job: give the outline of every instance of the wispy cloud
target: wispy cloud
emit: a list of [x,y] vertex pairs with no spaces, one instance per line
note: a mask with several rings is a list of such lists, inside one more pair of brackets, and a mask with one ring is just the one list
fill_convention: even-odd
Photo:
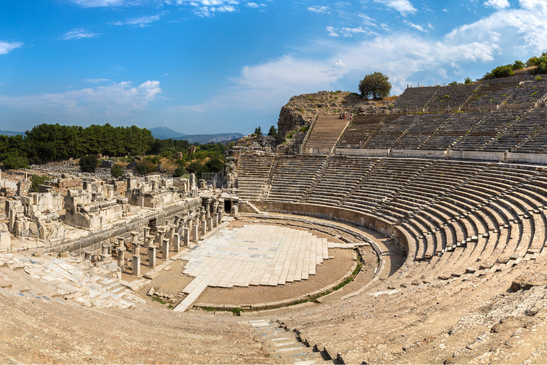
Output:
[[249,2],[244,5],[251,8],[257,8],[260,6],[257,3],[253,2]]
[[122,82],[110,85],[58,93],[32,95],[16,97],[0,95],[0,105],[10,108],[32,112],[49,116],[70,119],[97,119],[107,117],[114,118],[131,116],[135,112],[143,109],[150,102],[155,100],[156,96],[162,92],[159,81],[148,81],[136,87],[132,87],[132,82]]
[[92,83],[98,83],[110,81],[110,79],[105,79],[100,78],[96,79],[85,79],[85,81]]
[[66,33],[62,36],[59,38],[66,40],[76,39],[89,38],[97,37],[100,34],[89,32],[84,29],[78,28],[73,30]]
[[327,6],[311,6],[306,9],[308,10],[315,13],[324,14],[331,14],[329,10],[331,9]]
[[126,0],[70,0],[74,3],[83,7],[102,7],[115,6],[119,6],[124,5],[125,1]]
[[366,28],[364,30],[361,26],[353,28],[348,27],[336,28],[332,26],[328,26],[327,25],[326,30],[327,31],[329,36],[334,37],[342,36],[345,37],[353,37],[354,34],[378,34]]
[[13,50],[19,48],[23,46],[23,43],[21,42],[10,42],[0,41],[0,54],[7,54]]
[[401,15],[406,16],[409,14],[413,14],[417,12],[417,9],[413,7],[409,0],[373,0],[377,3],[381,3],[388,7],[393,9],[401,13]]
[[[425,28],[419,25],[413,23],[406,20],[404,20],[404,23],[413,28],[422,32],[428,32]],[[429,25],[431,26],[430,23]]]
[[113,22],[112,24],[120,26],[121,25],[128,25],[140,27],[146,27],[150,25],[150,23],[160,20],[161,13],[157,15],[149,16],[145,16],[137,18],[132,18],[128,19],[125,21],[121,21]]

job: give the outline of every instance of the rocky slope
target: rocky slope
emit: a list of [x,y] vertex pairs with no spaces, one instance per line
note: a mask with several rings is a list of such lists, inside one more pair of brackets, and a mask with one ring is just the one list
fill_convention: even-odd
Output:
[[392,102],[392,97],[384,101],[373,101],[364,99],[357,94],[346,91],[338,91],[334,92],[324,91],[316,93],[299,95],[292,97],[286,105],[282,107],[278,122],[278,142],[281,143],[286,135],[290,132],[304,126],[310,126],[316,115],[323,114],[335,114],[343,112],[356,114],[363,113],[369,113],[380,107]]

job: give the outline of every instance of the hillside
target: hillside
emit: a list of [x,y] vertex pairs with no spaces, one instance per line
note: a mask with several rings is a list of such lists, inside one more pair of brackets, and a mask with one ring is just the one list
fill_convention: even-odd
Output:
[[13,136],[19,135],[23,135],[26,134],[22,132],[8,131],[0,130],[0,135]]

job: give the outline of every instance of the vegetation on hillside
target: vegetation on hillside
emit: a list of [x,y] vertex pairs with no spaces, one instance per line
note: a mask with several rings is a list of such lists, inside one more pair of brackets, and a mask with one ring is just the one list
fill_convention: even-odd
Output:
[[[155,139],[149,130],[135,126],[127,127],[114,127],[109,124],[101,125],[93,125],[86,128],[78,126],[64,126],[57,124],[41,124],[26,132],[25,135],[7,136],[0,135],[0,159],[6,168],[12,169],[27,168],[29,164],[36,164],[72,158],[76,159],[80,158],[80,166],[82,171],[93,172],[99,164],[99,154],[105,156],[116,157],[120,164],[133,162],[133,156],[146,156],[136,166],[137,171],[147,174],[156,171],[158,165],[162,163],[162,168],[174,172],[180,165],[185,171],[198,172],[217,172],[222,169],[224,161],[224,154],[226,147],[220,143],[201,144],[197,143],[191,145],[187,140]],[[123,170],[120,165],[111,171],[114,177],[123,176]],[[193,169],[188,168],[193,163]]]

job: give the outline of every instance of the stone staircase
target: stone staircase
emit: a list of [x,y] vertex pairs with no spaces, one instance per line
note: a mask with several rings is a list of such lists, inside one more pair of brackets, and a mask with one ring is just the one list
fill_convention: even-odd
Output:
[[330,358],[328,354],[319,351],[315,348],[309,346],[301,341],[300,337],[293,331],[289,331],[281,327],[276,323],[265,320],[253,320],[248,323],[253,329],[255,341],[262,343],[263,350],[270,354],[275,360],[285,364],[307,365],[316,364],[334,364],[335,362]]

